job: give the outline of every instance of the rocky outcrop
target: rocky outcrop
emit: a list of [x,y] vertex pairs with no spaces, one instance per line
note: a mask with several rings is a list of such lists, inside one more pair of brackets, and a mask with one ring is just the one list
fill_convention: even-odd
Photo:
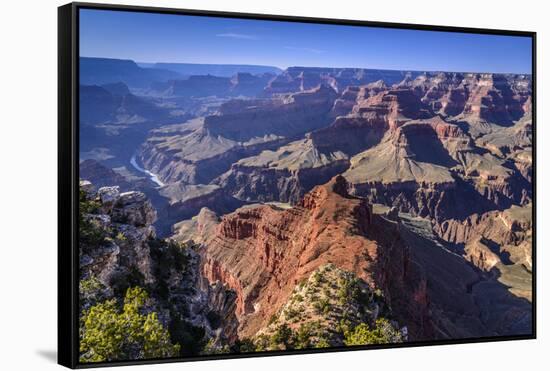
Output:
[[366,88],[362,88],[351,110],[347,115],[337,117],[330,126],[313,131],[308,136],[319,151],[324,152],[342,151],[350,156],[366,150],[379,143],[386,132],[397,127],[403,122],[412,118],[404,116],[409,115],[413,117],[424,117],[429,114],[424,111],[412,113],[413,107],[420,102],[413,96],[399,91],[387,91],[372,95],[367,95],[366,91],[373,91]]
[[[181,344],[188,344],[183,354],[192,354],[200,349],[202,341],[210,340],[215,345],[225,344],[236,340],[235,294],[219,284],[210,285],[200,274],[200,257],[191,244],[183,244],[157,239],[153,225],[157,213],[143,193],[134,191],[120,193],[119,187],[102,187],[95,193],[91,182],[81,181],[80,262],[81,300],[81,311],[94,304],[95,286],[101,287],[101,299],[123,298],[127,288],[137,286],[145,287],[151,299],[149,303],[150,310],[156,311],[162,324],[170,329],[171,337]],[[204,334],[196,338],[197,331]]]
[[230,91],[231,95],[238,96],[248,96],[253,97],[261,95],[268,82],[275,76],[267,73],[260,75],[254,75],[250,73],[243,73],[241,72],[234,75],[231,79],[231,84]]
[[148,139],[141,147],[138,155],[145,168],[154,173],[165,183],[172,183],[180,181],[189,184],[208,184],[215,178],[229,169],[232,164],[241,158],[254,155],[265,149],[275,148],[284,143],[284,139],[273,136],[261,138],[257,142],[241,143],[219,136],[213,135],[202,126],[191,132],[185,132],[181,135],[167,136],[161,130],[152,131]]
[[361,92],[361,88],[358,86],[351,86],[347,87],[335,101],[331,111],[332,116],[336,117],[345,115],[349,114],[355,105],[359,95]]
[[[237,316],[240,323],[239,336],[251,336],[267,324],[267,319],[285,304],[295,285],[323,264],[332,263],[336,266],[354,273],[373,288],[378,288],[387,293],[388,300],[397,302],[408,299],[409,303],[400,310],[405,324],[410,316],[428,317],[427,302],[422,293],[422,280],[415,277],[415,269],[411,266],[406,272],[402,269],[407,266],[407,246],[391,238],[384,238],[386,225],[383,221],[372,222],[369,206],[362,200],[347,195],[347,184],[344,178],[338,177],[325,185],[314,188],[296,207],[285,210],[266,205],[257,207],[243,208],[223,217],[216,230],[216,236],[200,250],[203,257],[203,273],[210,282],[221,281],[237,293]],[[413,328],[414,335],[421,338],[431,330],[425,320],[422,326]]]
[[[144,194],[140,192],[131,191],[129,192],[122,193],[117,197],[115,196],[112,202],[113,205],[110,211],[112,221],[120,223],[125,223],[140,227],[146,227],[152,225],[156,218],[156,211]],[[104,207],[108,207],[103,193],[102,191],[109,187],[103,187],[98,191]],[[114,195],[110,195],[111,200]]]
[[381,90],[386,86],[382,83],[375,83],[357,90],[348,87],[343,96],[350,95],[355,97],[352,113],[339,117],[330,125],[307,134],[307,138],[281,147],[275,151],[263,151],[259,155],[243,159],[232,165],[230,171],[215,181],[231,192],[238,198],[251,201],[266,201],[295,202],[316,185],[324,183],[337,174],[346,170],[349,165],[349,156],[365,150],[379,143],[387,130],[398,127],[402,120],[411,120],[405,116],[422,117],[429,115],[427,111],[414,112],[413,106],[420,104],[419,100],[409,92],[397,90],[376,94],[375,90]]
[[126,277],[137,271],[143,277],[145,282],[151,283],[153,281],[151,256],[149,252],[148,239],[155,237],[155,230],[152,224],[156,218],[156,212],[143,193],[133,191],[121,193],[118,187],[101,187],[96,194],[90,193],[82,195],[97,206],[96,213],[82,213],[81,234],[85,238],[81,241],[80,258],[80,274],[83,279],[93,276],[97,277],[105,286],[110,286],[122,276]]
[[529,149],[521,150],[514,153],[511,158],[514,162],[515,166],[527,182],[532,183],[533,171],[533,159],[532,150],[530,147]]
[[341,152],[348,156],[352,156],[380,143],[386,132],[395,130],[402,124],[415,118],[430,117],[430,113],[410,91],[404,90],[385,90],[385,85],[380,82],[376,82],[357,89],[348,88],[342,96],[354,95],[353,105],[349,113],[344,116],[338,116],[329,126],[315,130],[306,135],[317,152],[327,154]]
[[[343,175],[352,183],[352,192],[359,195],[369,196],[373,202],[396,206],[402,211],[406,210],[422,216],[438,217],[437,205],[445,205],[445,198],[452,202],[446,194],[456,189],[455,179],[448,169],[451,164],[452,160],[442,147],[437,130],[430,124],[407,124],[386,135],[385,139],[378,145],[352,158],[350,167]],[[432,154],[437,163],[425,162]]]
[[486,271],[491,271],[497,264],[502,263],[500,257],[494,252],[490,248],[487,243],[482,239],[479,238],[466,244],[464,251],[464,255],[466,260],[470,262],[475,266],[480,269]]
[[[327,124],[329,119],[327,115],[333,103],[335,95],[333,89],[322,87],[311,91],[291,95],[283,100],[267,100],[256,106],[259,101],[243,101],[239,103],[233,102],[226,108],[222,106],[220,115],[208,116],[201,125],[191,132],[185,131],[180,135],[167,136],[160,131],[153,131],[140,150],[139,156],[141,161],[147,169],[158,175],[161,180],[166,183],[181,181],[192,184],[205,184],[229,169],[231,164],[242,158],[255,155],[263,150],[276,148],[294,137]],[[235,109],[235,105],[241,105],[240,109]]]
[[[399,90],[376,94],[373,90],[383,89],[384,84],[377,83],[358,90],[352,113],[345,116],[340,116],[329,126],[315,130],[307,134],[306,139],[290,143],[274,151],[262,151],[259,155],[243,159],[232,165],[231,170],[214,182],[230,190],[237,198],[254,201],[268,201],[295,202],[314,186],[325,183],[332,177],[346,170],[349,165],[349,157],[379,143],[388,129],[401,125],[401,120],[411,120],[405,116],[420,117],[428,116],[427,112],[413,113],[413,106],[420,103],[414,96]],[[353,94],[353,89],[349,88],[343,93],[348,95]],[[361,99],[366,96],[366,102]]]
[[325,84],[334,88],[339,92],[344,91],[347,87],[353,86],[365,85],[382,80],[386,85],[391,85],[400,81],[407,75],[412,76],[418,76],[418,72],[395,71],[354,68],[328,68],[306,67],[290,67],[270,81],[264,91],[266,95],[270,95],[300,91],[307,90],[312,88],[321,84]]
[[420,119],[432,117],[433,115],[428,106],[419,99],[410,89],[400,88],[396,88],[383,91],[366,99],[358,101],[351,112],[365,118],[376,119],[385,121],[390,130],[395,130],[404,123],[413,119]]
[[316,88],[289,95],[284,98],[249,102],[242,100],[239,111],[233,107],[230,111],[222,106],[220,110],[223,114],[210,116],[205,119],[205,128],[214,135],[222,135],[228,139],[245,142],[255,137],[263,137],[267,135],[290,137],[313,130],[328,124],[330,119],[328,115],[336,97],[335,91],[329,87],[322,85]]
[[514,125],[509,127],[494,131],[477,139],[476,142],[479,146],[486,148],[499,157],[507,157],[517,152],[532,148],[532,129],[533,129],[531,116],[530,114],[525,116]]
[[[444,116],[457,116],[476,126],[481,122],[495,123],[499,125],[507,126],[514,121],[518,120],[530,110],[529,101],[531,86],[530,76],[524,75],[440,72],[441,73],[424,73],[413,79],[409,79],[401,82],[398,87],[411,89],[425,103],[431,106],[432,110]],[[481,129],[477,126],[476,131]]]
[[347,115],[351,113],[353,108],[358,102],[363,101],[388,89],[388,87],[383,80],[379,80],[362,86],[348,86],[341,94],[335,102],[332,110],[332,114],[334,117]]
[[523,241],[527,238],[526,234],[532,229],[530,216],[532,209],[531,204],[524,207],[513,206],[509,209],[501,211],[493,211],[483,214],[474,214],[463,220],[447,220],[436,226],[435,230],[443,240],[456,244],[463,244],[479,236],[489,239],[501,245],[512,244],[517,244]]
[[180,242],[187,242],[192,241],[198,244],[207,244],[214,236],[216,227],[219,223],[220,220],[216,213],[207,208],[202,208],[198,214],[192,218],[174,224],[173,229],[174,234],[171,238]]
[[512,122],[519,119],[525,114],[524,105],[530,94],[530,88],[531,82],[529,77],[525,76],[515,76],[495,74],[467,74],[465,79],[470,91],[468,99],[463,112],[466,117],[470,115],[475,118],[503,125],[507,125]]
[[314,186],[328,182],[331,178],[344,171],[349,165],[348,157],[343,152],[321,153],[308,138],[281,147],[275,151],[262,151],[259,155],[243,159],[232,165],[230,170],[214,181],[216,183],[239,199],[254,202],[268,202],[272,201],[290,203],[294,204],[303,197],[305,193],[311,190]]
[[529,201],[531,195],[530,186],[518,171],[514,171],[501,159],[488,153],[484,153],[477,148],[472,140],[459,126],[445,122],[439,116],[428,120],[411,120],[392,131],[387,132],[381,143],[366,151],[358,154],[351,159],[351,166],[344,174],[352,184],[354,194],[368,197],[373,202],[396,206],[401,210],[440,221],[449,218],[464,218],[474,213],[509,207],[513,204],[523,204]]
[[[493,211],[482,214],[474,214],[463,220],[450,219],[434,226],[434,231],[444,240],[456,246],[463,247],[467,257],[472,255],[469,251],[472,247],[479,251],[479,239],[486,248],[492,248],[491,252],[497,256],[500,262],[510,265],[515,264],[522,265],[530,271],[532,267],[531,255],[532,233],[532,206],[529,204],[522,207],[514,206],[502,211]],[[484,260],[494,261],[487,252],[477,258],[485,265]]]
[[[440,224],[435,224],[434,229],[441,239],[447,241],[452,249],[488,275],[494,277],[510,291],[515,297],[524,298],[530,303],[532,299],[531,273],[532,269],[532,208],[530,204],[522,207],[514,206],[502,211],[494,211],[479,215],[475,214],[463,220],[448,220]],[[521,326],[530,326],[527,321],[523,321]]]

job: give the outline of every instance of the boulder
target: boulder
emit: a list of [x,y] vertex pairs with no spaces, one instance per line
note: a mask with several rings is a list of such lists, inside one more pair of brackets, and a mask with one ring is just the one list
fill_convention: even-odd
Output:
[[103,187],[99,188],[98,193],[97,193],[102,205],[106,210],[110,210],[110,209],[118,199],[120,195],[120,191],[118,186],[112,186],[110,187]]
[[80,190],[82,190],[85,194],[87,198],[91,198],[93,196],[94,192],[94,187],[92,183],[90,181],[86,180],[80,180],[79,183]]
[[155,222],[157,217],[156,211],[153,207],[151,203],[147,198],[144,193],[136,191],[121,193],[112,207],[112,220],[115,222],[128,224],[136,226],[146,226]]

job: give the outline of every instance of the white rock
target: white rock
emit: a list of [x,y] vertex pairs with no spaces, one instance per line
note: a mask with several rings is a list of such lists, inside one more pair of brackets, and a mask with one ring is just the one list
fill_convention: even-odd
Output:
[[89,181],[85,180],[80,180],[79,183],[79,188],[83,191],[84,191],[87,197],[90,198],[93,196],[94,192],[94,188],[93,184]]
[[98,191],[98,195],[103,205],[113,205],[118,199],[120,195],[120,191],[118,186],[115,186],[111,187],[101,187]]

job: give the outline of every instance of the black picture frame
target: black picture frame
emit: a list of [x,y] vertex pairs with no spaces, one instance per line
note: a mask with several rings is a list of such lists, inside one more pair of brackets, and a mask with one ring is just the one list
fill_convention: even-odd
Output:
[[[77,2],[58,7],[58,320],[58,363],[69,368],[87,368],[96,367],[193,361],[300,354],[305,354],[391,348],[457,344],[536,339],[536,283],[537,269],[536,246],[536,54],[536,32],[412,24],[290,16],[182,9],[88,3]],[[478,34],[518,36],[530,38],[532,43],[532,98],[533,156],[532,193],[533,197],[532,220],[533,235],[532,254],[532,284],[533,292],[532,309],[533,333],[529,335],[500,336],[476,338],[469,338],[376,345],[341,347],[318,349],[272,351],[236,354],[210,355],[181,358],[170,358],[105,362],[81,364],[78,360],[79,353],[78,306],[78,232],[79,130],[79,88],[79,9],[91,9],[232,18],[341,25],[347,25]]]

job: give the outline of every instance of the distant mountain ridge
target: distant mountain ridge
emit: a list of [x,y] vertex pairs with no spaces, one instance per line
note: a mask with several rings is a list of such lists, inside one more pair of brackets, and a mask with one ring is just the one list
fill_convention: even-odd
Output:
[[139,66],[132,60],[112,59],[108,58],[80,57],[80,85],[99,85],[122,82],[132,88],[142,88],[149,87],[152,82],[157,81],[166,81],[181,78],[181,76],[176,72],[154,68],[143,68]]
[[[240,74],[248,74],[265,77],[273,76],[272,80],[265,88],[266,94],[286,93],[310,89],[321,83],[327,84],[339,91],[348,86],[354,85],[358,86],[381,81],[388,85],[411,82],[423,74],[437,74],[442,72],[433,72],[405,70],[396,70],[357,68],[311,67],[292,66],[283,70],[274,66],[235,64],[164,63],[142,63],[131,60],[93,57],[80,57],[80,85],[100,85],[123,82],[131,88],[149,88],[152,83],[166,82],[187,79],[191,76],[213,76],[231,78]],[[515,74],[490,74],[501,76],[511,76]],[[525,78],[529,78],[530,74],[520,74]]]
[[148,88],[154,83],[186,79],[191,76],[205,76],[209,75],[230,78],[239,74],[264,75],[278,75],[284,71],[274,66],[248,65],[214,64],[172,63],[137,63],[133,60],[90,57],[80,57],[80,85],[102,85],[123,82],[131,88]]
[[185,63],[155,63],[152,67],[159,69],[171,70],[183,75],[189,76],[194,75],[211,75],[223,77],[231,77],[239,73],[249,73],[254,75],[271,74],[276,75],[284,71],[276,66],[251,65],[229,64],[207,64]]

